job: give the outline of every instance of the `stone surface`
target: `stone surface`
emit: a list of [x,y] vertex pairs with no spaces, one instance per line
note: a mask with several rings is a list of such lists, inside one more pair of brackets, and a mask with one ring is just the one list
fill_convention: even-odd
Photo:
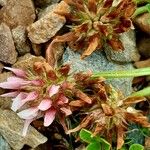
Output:
[[6,110],[0,109],[0,133],[10,145],[14,150],[19,150],[25,145],[27,145],[33,148],[34,148],[41,144],[46,142],[47,140],[47,138],[45,137],[36,130],[31,126],[30,126],[27,134],[24,138],[22,135],[22,130],[24,125],[24,121],[19,118],[16,113],[10,110]]
[[149,59],[141,61],[136,62],[133,64],[137,67],[135,68],[141,68],[150,67],[150,57]]
[[9,145],[4,138],[0,135],[0,150],[11,150],[10,146]]
[[143,37],[139,39],[137,43],[137,47],[140,54],[145,57],[148,58],[150,57],[150,37],[148,36],[141,36]]
[[1,73],[4,66],[1,62],[0,65],[0,73]]
[[144,14],[137,16],[135,20],[134,21],[137,26],[143,31],[149,34],[150,34],[150,13],[144,13]]
[[28,37],[30,38],[31,42],[38,44],[47,42],[50,38],[51,38],[62,28],[66,21],[65,17],[58,15],[54,12],[58,11],[69,12],[69,6],[63,1],[56,5],[56,6],[53,10],[48,13],[43,17],[42,17],[37,21],[32,24],[27,28],[28,32]]
[[34,52],[34,53],[36,56],[40,56],[41,54],[42,45],[38,44],[30,43],[32,44],[32,48]]
[[[62,60],[64,64],[68,63],[71,65],[72,71],[78,72],[79,71],[86,71],[90,70],[94,72],[98,72],[114,70],[126,70],[133,69],[133,67],[131,63],[130,63],[123,65],[116,64],[112,62],[107,60],[106,57],[103,52],[97,51],[96,51],[91,55],[83,60],[80,59],[80,54],[71,50],[68,48],[67,48],[63,56],[63,58]],[[122,91],[126,95],[130,95],[132,91],[132,78],[124,78],[120,79],[113,79],[108,81],[113,85],[113,86]]]
[[18,26],[12,30],[12,34],[16,48],[18,52],[20,55],[25,55],[23,54],[29,53],[31,48],[30,49],[29,41],[27,39],[27,35],[25,27],[21,26]]
[[46,7],[50,5],[51,4],[57,3],[61,0],[34,0],[35,5],[40,8],[42,7]]
[[0,0],[0,7],[2,7],[6,5],[7,4],[7,0]]
[[14,64],[16,62],[17,56],[17,52],[16,52],[13,40],[10,29],[9,28],[6,24],[2,23],[1,25],[0,23],[0,61],[4,62],[5,63]]
[[120,39],[122,42],[124,46],[124,51],[120,52],[117,52],[113,50],[112,49],[109,45],[105,46],[105,51],[106,55],[108,58],[109,59],[117,62],[121,62],[123,63],[137,61],[139,60],[140,56],[138,53],[136,46],[136,41],[135,34],[133,30],[131,30],[129,31],[124,33],[120,35]]
[[0,22],[5,22],[11,29],[17,27],[18,25],[27,26],[31,24],[35,19],[35,13],[34,6],[32,2],[32,0],[7,0],[7,5],[3,7],[0,11]]
[[12,66],[16,68],[21,68],[25,70],[31,67],[31,65],[32,67],[34,63],[38,61],[41,61],[42,62],[46,60],[44,58],[40,56],[41,57],[37,57],[28,53],[28,54],[25,55],[17,59],[19,60]]
[[42,18],[46,15],[52,13],[53,13],[54,9],[57,9],[55,8],[59,5],[57,3],[52,5],[51,5],[43,9],[40,9],[39,13],[38,14],[38,20]]
[[[11,106],[11,102],[12,104],[11,98],[1,97],[0,98],[0,108],[4,108],[9,109]],[[0,83],[3,82],[5,82],[6,81],[8,77],[12,76],[12,73],[10,72],[4,72],[0,74]],[[6,92],[5,91],[5,90],[1,88],[0,89],[0,95]]]

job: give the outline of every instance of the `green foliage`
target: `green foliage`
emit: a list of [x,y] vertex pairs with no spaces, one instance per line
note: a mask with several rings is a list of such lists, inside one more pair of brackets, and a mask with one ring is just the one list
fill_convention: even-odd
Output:
[[132,17],[134,18],[144,13],[148,13],[146,12],[150,13],[150,4],[146,4],[145,6],[138,7],[134,13]]
[[142,145],[138,144],[134,144],[130,146],[129,150],[144,150],[144,147]]
[[128,130],[126,140],[130,142],[127,143],[129,146],[136,143],[143,144],[144,142],[144,138],[145,138],[142,130],[143,128],[136,124],[130,124],[128,128]]
[[105,139],[101,138],[98,136],[92,136],[92,133],[89,131],[85,129],[82,129],[79,134],[81,140],[82,140],[87,143],[88,143],[88,147],[87,145],[86,150],[110,150],[111,146]]

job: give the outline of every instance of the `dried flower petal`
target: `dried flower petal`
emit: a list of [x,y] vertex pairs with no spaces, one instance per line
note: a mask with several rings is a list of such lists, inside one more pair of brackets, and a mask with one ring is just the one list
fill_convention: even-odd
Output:
[[92,101],[86,94],[79,90],[74,90],[76,97],[80,98],[80,99],[89,104],[93,103],[92,102]]
[[117,150],[121,149],[122,145],[123,147],[124,141],[124,128],[120,125],[119,125],[115,128],[117,128]]
[[60,110],[65,113],[66,116],[68,116],[72,114],[71,110],[64,107],[61,107]]

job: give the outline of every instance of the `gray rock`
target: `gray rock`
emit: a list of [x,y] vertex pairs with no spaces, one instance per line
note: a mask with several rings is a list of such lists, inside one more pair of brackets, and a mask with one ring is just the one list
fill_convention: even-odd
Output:
[[31,24],[35,19],[35,11],[34,6],[32,2],[32,0],[7,0],[7,5],[6,5],[0,9],[0,22],[5,22],[11,29],[17,27],[18,25],[27,26]]
[[29,128],[26,136],[24,138],[22,135],[22,130],[24,125],[24,121],[19,118],[16,113],[10,110],[6,110],[0,109],[0,133],[10,145],[14,150],[20,150],[25,145],[27,145],[33,148],[37,147],[37,146],[46,142],[47,140],[47,138],[41,134],[35,129],[31,126]]
[[33,55],[32,55],[29,53],[25,55],[17,59],[19,60],[13,65],[13,67],[18,68],[24,69],[25,70],[29,68],[31,68],[31,65],[32,67],[34,63],[39,61],[42,62],[46,60],[42,57],[41,56],[37,57]]
[[7,4],[7,0],[0,0],[0,6],[5,6]]
[[[64,64],[70,64],[72,69],[71,72],[75,71],[76,72],[82,71],[86,71],[90,70],[94,72],[98,72],[114,70],[126,70],[133,69],[133,67],[131,63],[130,63],[123,65],[116,64],[112,62],[107,60],[106,57],[103,52],[99,51],[94,52],[93,54],[83,60],[80,59],[80,54],[71,50],[68,48],[67,48],[63,56],[63,58],[62,60]],[[110,83],[115,87],[120,90],[125,94],[123,95],[130,95],[132,91],[132,78],[124,78],[120,79],[115,79],[109,80],[109,84]]]
[[0,135],[0,150],[11,150],[10,146],[9,145],[4,138]]
[[43,17],[42,17],[37,21],[32,24],[27,28],[28,32],[28,36],[31,41],[32,42],[38,44],[47,42],[50,38],[51,38],[62,28],[66,21],[65,17],[59,15],[54,12],[57,11],[69,12],[69,6],[63,1],[56,5],[56,6],[53,10],[48,13]]
[[120,39],[122,42],[124,46],[124,51],[120,52],[115,52],[117,51],[112,50],[112,48],[108,45],[105,46],[105,52],[107,56],[108,59],[111,60],[118,62],[124,63],[129,62],[138,61],[140,57],[140,55],[138,53],[136,46],[136,41],[135,34],[133,30],[131,30],[129,31],[124,33],[120,35]]
[[6,24],[2,23],[1,25],[0,23],[0,52],[1,50],[0,55],[0,61],[4,62],[5,63],[14,64],[16,62],[17,56],[17,52],[16,52],[13,40],[10,29],[9,28]]
[[25,55],[23,54],[29,53],[31,48],[30,47],[28,39],[27,41],[27,36],[25,27],[21,26],[20,26],[16,27],[16,28],[12,30],[12,34],[16,48],[18,52],[20,55]]

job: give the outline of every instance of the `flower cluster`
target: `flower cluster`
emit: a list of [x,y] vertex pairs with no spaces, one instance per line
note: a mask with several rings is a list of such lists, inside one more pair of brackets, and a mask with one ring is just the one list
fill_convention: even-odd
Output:
[[[112,86],[105,83],[105,79],[102,77],[94,77],[91,72],[87,73],[80,72],[73,75],[74,76],[69,75],[70,65],[65,65],[60,68],[54,70],[50,67],[48,63],[44,62],[36,62],[33,67],[25,71],[18,69],[6,67],[4,68],[11,71],[14,73],[14,76],[8,78],[6,82],[0,83],[0,87],[11,91],[0,96],[7,97],[12,97],[12,105],[11,109],[17,113],[19,117],[25,120],[23,135],[26,135],[27,130],[30,123],[35,120],[41,117],[44,117],[44,126],[48,126],[57,118],[59,122],[63,127],[66,133],[69,134],[77,131],[83,128],[88,128],[86,129],[92,130],[93,136],[98,134],[103,135],[111,144],[112,136],[116,134],[117,144],[117,149],[121,148],[124,142],[124,136],[129,122],[134,122],[143,126],[144,127],[150,127],[147,117],[142,114],[142,111],[137,110],[131,106],[139,102],[145,101],[145,97],[129,97],[125,98],[120,92],[115,90]],[[66,117],[72,114],[73,116],[77,113],[79,122],[81,121],[78,126],[71,130],[66,122],[66,118],[71,119]],[[69,121],[71,124],[71,120]]]
[[86,129],[92,130],[93,136],[99,134],[103,136],[111,143],[112,141],[112,136],[116,135],[117,139],[117,149],[120,149],[124,143],[124,138],[125,132],[129,123],[133,122],[141,125],[144,127],[150,127],[150,124],[147,117],[143,115],[141,111],[135,109],[132,105],[147,100],[143,97],[130,97],[124,98],[124,97],[121,93],[121,92],[116,91],[113,87],[105,83],[103,78],[98,78],[94,79],[89,76],[80,73],[75,75],[76,82],[77,82],[84,91],[85,94],[90,98],[92,102],[91,104],[84,102],[81,100],[75,100],[70,102],[70,106],[74,107],[75,110],[79,110],[80,111],[78,115],[82,112],[80,117],[84,119],[81,122],[76,128],[68,130],[68,134],[75,132],[83,128],[88,128]]
[[6,89],[10,90],[10,92],[2,95],[0,96],[5,97],[12,97],[12,105],[11,109],[16,112],[20,118],[25,119],[25,123],[23,131],[23,135],[26,135],[27,130],[30,123],[34,120],[41,117],[44,117],[44,126],[48,126],[52,123],[56,116],[61,117],[61,119],[65,116],[69,115],[72,113],[68,104],[68,99],[64,94],[66,89],[63,86],[67,79],[69,70],[69,65],[64,66],[57,70],[53,70],[47,63],[36,62],[34,65],[33,69],[27,70],[29,71],[24,71],[20,69],[5,67],[5,69],[12,71],[14,74],[14,76],[8,78],[6,82],[0,83],[0,87]]
[[47,50],[47,55],[49,55],[49,52],[57,42],[68,42],[69,46],[74,49],[78,50],[80,49],[84,50],[83,54],[82,54],[81,58],[88,56],[94,51],[101,48],[105,44],[103,43],[108,43],[112,48],[112,49],[116,51],[120,51],[124,49],[122,43],[119,39],[119,34],[127,31],[132,28],[132,26],[131,17],[134,12],[136,8],[136,4],[131,0],[63,0],[72,7],[70,13],[66,14],[66,13],[60,11],[56,13],[66,17],[67,20],[70,21],[70,32],[67,33],[61,36],[56,36],[52,42]]

